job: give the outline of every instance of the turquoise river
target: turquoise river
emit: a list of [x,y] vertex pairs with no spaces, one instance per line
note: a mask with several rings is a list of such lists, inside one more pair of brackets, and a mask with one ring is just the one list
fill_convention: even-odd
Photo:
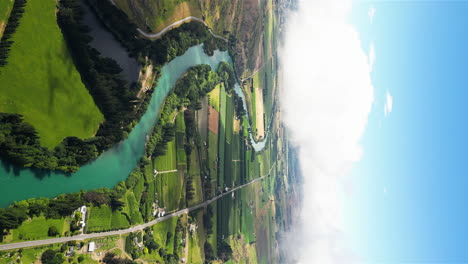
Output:
[[[19,168],[0,161],[0,207],[4,207],[12,202],[37,197],[53,197],[60,194],[105,187],[111,188],[121,181],[125,180],[130,173],[136,166],[143,155],[144,151],[146,136],[156,124],[159,110],[166,96],[173,88],[177,79],[191,67],[200,64],[208,64],[215,70],[220,62],[225,61],[232,62],[228,52],[216,51],[213,56],[207,56],[203,51],[202,44],[189,49],[185,54],[176,58],[164,66],[151,100],[150,105],[138,124],[133,129],[128,138],[102,154],[94,161],[80,168],[76,173],[69,175],[58,172],[51,172],[38,174],[38,172],[27,168]],[[257,143],[253,141],[251,136],[251,140],[255,149],[260,151],[265,145],[266,140]],[[239,85],[236,85],[236,92],[245,100]]]

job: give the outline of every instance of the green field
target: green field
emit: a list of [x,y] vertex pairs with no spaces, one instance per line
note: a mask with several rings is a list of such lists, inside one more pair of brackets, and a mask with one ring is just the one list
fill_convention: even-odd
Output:
[[177,153],[176,158],[179,169],[184,169],[187,165],[187,159],[184,147],[185,129],[185,125],[183,112],[177,114],[175,122],[176,130],[176,148]]
[[220,90],[223,85],[224,84],[220,83],[214,89],[208,93],[209,98],[209,103],[215,110],[219,112],[220,92]]
[[176,157],[176,148],[175,139],[170,142],[168,142],[167,146],[167,150],[165,154],[165,155],[157,157],[154,161],[154,165],[156,169],[160,172],[174,170],[177,168]]
[[159,223],[153,226],[154,236],[155,241],[160,245],[163,247],[166,245],[167,253],[170,254],[173,252],[173,237],[172,235],[171,241],[167,241],[167,233],[170,232],[173,234],[175,233],[175,229],[177,224],[177,217],[173,217],[169,219]]
[[133,225],[139,224],[143,223],[143,220],[141,214],[139,210],[139,204],[136,199],[134,193],[130,191],[128,191],[125,196],[126,198],[126,205],[124,210],[124,212],[126,208],[128,210],[126,211],[130,218],[132,226]]
[[158,174],[155,179],[156,185],[156,191],[158,192],[159,204],[160,207],[165,207],[167,211],[179,209],[180,199],[185,196],[183,194],[184,191],[180,174],[180,172],[172,172],[170,173]]
[[[36,129],[41,139],[41,145],[51,148],[55,146],[68,136],[76,136],[80,138],[88,138],[94,136],[100,124],[103,120],[103,116],[94,103],[93,99],[82,82],[80,76],[73,63],[60,30],[56,22],[56,0],[50,0],[40,1],[36,0],[29,0],[25,8],[25,12],[12,39],[14,41],[8,59],[8,64],[0,69],[0,112],[17,113],[24,115],[26,121],[32,124]],[[0,1],[4,4],[6,0]]]
[[0,1],[0,39],[3,34],[3,31],[5,27],[11,11],[12,5],[13,7],[14,0],[4,0]]
[[218,181],[217,183],[219,188],[224,188],[225,183],[224,178],[225,178],[224,174],[225,170],[225,157],[226,125],[226,107],[227,109],[226,100],[227,96],[224,87],[221,87],[220,98],[219,128],[218,143]]
[[197,211],[195,220],[198,226],[198,229],[192,235],[189,231],[188,259],[188,263],[200,264],[204,263],[203,258],[204,260],[204,245],[206,238],[206,233],[203,227],[203,210]]
[[198,153],[195,148],[191,154],[189,175],[193,178],[193,182],[192,183],[195,190],[194,193],[194,198],[191,200],[187,202],[189,206],[197,204],[203,201],[203,192],[201,178],[200,171],[200,167]]
[[47,219],[43,216],[35,217],[22,223],[17,229],[12,230],[12,241],[8,241],[11,242],[25,240],[30,240],[48,238],[48,230],[51,226],[55,226],[62,236],[69,229],[69,225],[66,224],[66,220],[62,218],[63,219]]
[[111,208],[105,204],[100,207],[93,207],[89,208],[89,214],[87,222],[87,232],[97,232],[109,230],[118,229],[124,228],[129,226],[129,223],[127,219],[122,213],[118,211],[112,212]]

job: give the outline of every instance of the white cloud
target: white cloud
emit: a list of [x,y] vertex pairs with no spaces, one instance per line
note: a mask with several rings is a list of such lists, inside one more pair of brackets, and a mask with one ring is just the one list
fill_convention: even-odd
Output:
[[389,92],[387,90],[386,95],[386,101],[384,105],[384,115],[387,116],[392,112],[393,108],[393,98]]
[[376,12],[376,8],[374,7],[370,7],[368,11],[368,13],[369,19],[371,24],[373,24],[373,20]]
[[291,133],[291,140],[299,147],[299,158],[304,179],[304,189],[303,206],[300,217],[300,228],[295,234],[289,234],[287,243],[292,261],[300,263],[349,263],[357,260],[348,247],[343,212],[346,182],[345,177],[354,163],[360,160],[362,155],[362,148],[359,143],[365,129],[373,100],[373,89],[370,76],[370,67],[368,55],[362,50],[359,36],[355,29],[346,21],[351,8],[351,1],[335,0],[301,0],[299,10],[289,16],[285,39],[285,45],[280,52],[283,71],[282,101],[284,120]]
[[374,44],[372,41],[370,45],[369,56],[368,56],[369,58],[369,62],[371,72],[373,70],[373,66],[375,61],[375,49]]

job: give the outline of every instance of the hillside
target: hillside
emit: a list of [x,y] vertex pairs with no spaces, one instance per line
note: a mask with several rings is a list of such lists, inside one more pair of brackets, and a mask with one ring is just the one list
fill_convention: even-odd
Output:
[[263,34],[266,17],[265,15],[268,8],[268,1],[248,0],[241,1],[237,0],[221,0],[217,1],[209,0],[188,0],[176,1],[172,0],[156,1],[114,0],[114,3],[127,14],[130,19],[137,24],[140,29],[148,33],[157,33],[167,26],[186,17],[191,16],[203,19],[215,34],[223,36],[230,39],[232,44],[232,52],[235,58],[235,67],[238,74],[241,78],[248,76],[263,63]]

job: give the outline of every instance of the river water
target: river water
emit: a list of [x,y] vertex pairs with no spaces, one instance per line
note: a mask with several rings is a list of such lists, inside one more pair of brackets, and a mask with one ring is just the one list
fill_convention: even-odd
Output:
[[140,67],[135,59],[129,56],[127,50],[120,43],[102,24],[87,4],[83,3],[81,5],[85,12],[84,13],[83,22],[92,30],[88,33],[93,39],[90,43],[91,46],[100,52],[102,56],[114,59],[122,69],[121,76],[130,84],[137,81],[139,75]]

